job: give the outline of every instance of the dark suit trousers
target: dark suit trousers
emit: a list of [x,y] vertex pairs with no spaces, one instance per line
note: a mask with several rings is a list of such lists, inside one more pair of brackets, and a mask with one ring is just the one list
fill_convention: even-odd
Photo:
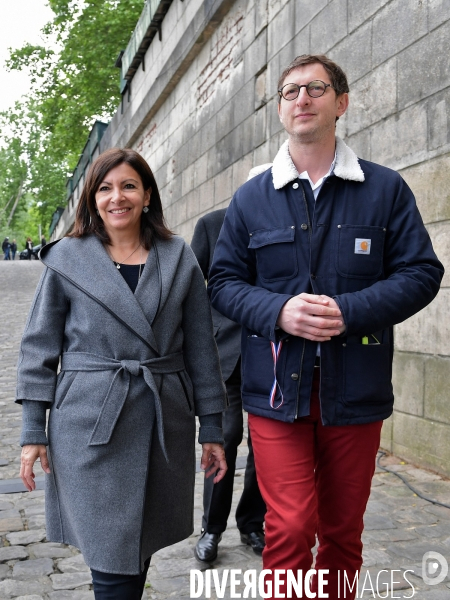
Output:
[[[205,479],[203,500],[204,508],[202,527],[209,533],[221,534],[225,530],[231,509],[237,450],[243,438],[243,425],[242,402],[240,388],[241,381],[239,360],[232,374],[225,383],[229,402],[229,406],[223,413],[223,429],[225,444],[225,452],[228,470],[223,480],[213,485],[213,477]],[[236,512],[236,518],[238,529],[243,533],[249,533],[263,529],[264,518],[266,507],[259,490],[256,474],[253,451],[249,434],[248,439],[249,450],[244,479],[244,488]]]

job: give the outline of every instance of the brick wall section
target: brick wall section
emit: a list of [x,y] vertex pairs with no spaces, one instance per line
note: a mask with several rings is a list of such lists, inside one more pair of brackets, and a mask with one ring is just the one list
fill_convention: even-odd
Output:
[[[170,226],[189,240],[198,217],[215,208],[227,206],[234,191],[245,181],[251,166],[271,161],[285,136],[276,113],[276,84],[280,71],[295,56],[302,53],[326,53],[343,66],[350,80],[350,107],[346,116],[338,122],[338,132],[360,156],[400,171],[415,193],[425,223],[441,260],[450,271],[450,132],[450,1],[441,0],[230,0],[189,0],[173,2],[163,24],[163,41],[155,40],[147,51],[145,72],[139,69],[132,86],[131,95],[113,121],[104,144],[131,144],[142,152],[154,170]],[[449,274],[437,299],[423,311],[396,328],[396,354],[394,368],[396,411],[383,428],[383,445],[406,458],[450,475],[450,416],[447,387],[450,364],[450,326],[446,310],[450,303]],[[195,41],[188,48],[187,35],[195,30]],[[180,63],[183,49],[187,57]]]

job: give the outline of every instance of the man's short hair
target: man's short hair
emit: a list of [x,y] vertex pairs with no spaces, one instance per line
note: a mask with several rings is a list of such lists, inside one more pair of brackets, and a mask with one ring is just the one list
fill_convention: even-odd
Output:
[[[324,55],[308,55],[304,54],[297,57],[284,69],[278,81],[277,90],[281,88],[288,74],[293,70],[299,67],[310,64],[319,63],[323,65],[330,78],[331,84],[336,93],[337,96],[350,92],[346,75],[342,69],[334,62]],[[278,98],[278,102],[282,101],[280,95]]]

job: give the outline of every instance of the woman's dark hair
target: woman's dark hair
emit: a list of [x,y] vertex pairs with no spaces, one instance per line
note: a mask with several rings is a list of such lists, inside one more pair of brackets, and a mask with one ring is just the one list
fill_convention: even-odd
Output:
[[149,209],[147,213],[142,213],[141,220],[140,239],[141,243],[148,251],[151,247],[153,239],[166,240],[171,238],[173,234],[167,227],[164,219],[160,194],[154,176],[148,164],[138,153],[131,149],[112,148],[102,153],[92,164],[87,175],[80,198],[77,209],[74,228],[67,236],[79,238],[94,233],[104,244],[111,244],[110,239],[106,231],[102,220],[96,211],[95,195],[108,172],[121,164],[126,163],[134,169],[140,177],[145,191],[151,190]]

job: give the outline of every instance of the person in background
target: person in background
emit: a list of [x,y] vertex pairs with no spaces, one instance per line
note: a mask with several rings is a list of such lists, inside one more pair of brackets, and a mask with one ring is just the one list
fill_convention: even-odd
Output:
[[44,235],[42,235],[41,238],[41,248],[42,248],[47,244],[46,239]]
[[28,237],[26,241],[26,245],[27,255],[28,260],[31,260],[32,256],[33,243],[30,237]]
[[2,244],[2,250],[4,254],[4,260],[10,260],[10,251],[11,245],[9,241],[9,237],[5,237],[5,238]]
[[16,239],[13,239],[11,245],[11,250],[12,260],[15,260],[15,256],[17,251],[17,246]]
[[[211,313],[202,274],[191,248],[165,226],[159,190],[150,167],[139,154],[130,149],[112,149],[101,154],[90,167],[79,202],[74,227],[69,237],[46,245],[39,255],[45,267],[34,299],[21,344],[16,399],[23,407],[21,477],[28,490],[35,489],[33,464],[39,458],[46,475],[47,540],[78,546],[91,570],[96,600],[141,600],[152,553],[189,536],[193,530],[196,414],[200,421],[199,442],[203,447],[201,465],[217,484],[226,473],[221,422],[226,398],[212,326]],[[49,413],[46,433],[46,409]]]
[[[241,327],[222,315],[212,308],[212,314],[215,338],[219,353],[222,375],[226,386],[229,404],[223,414],[224,446],[228,470],[221,483],[213,484],[211,479],[204,480],[202,531],[194,551],[197,559],[203,562],[213,562],[217,557],[219,544],[226,527],[231,508],[237,451],[243,437],[243,420],[241,390],[241,362],[240,357]],[[248,440],[248,453],[244,481],[244,488],[236,512],[236,520],[242,542],[251,546],[254,552],[260,556],[264,548],[264,517],[266,508],[259,489],[255,469],[253,451],[250,434]],[[227,210],[221,209],[212,212],[199,219],[196,225],[191,244],[205,279],[207,281],[216,242]]]
[[[354,598],[357,586],[345,590],[343,572],[352,583],[362,564],[363,518],[370,492],[383,419],[392,415],[394,397],[392,385],[393,326],[415,314],[433,300],[439,289],[444,270],[435,253],[410,189],[397,172],[360,158],[335,134],[336,120],[346,113],[349,101],[348,81],[342,69],[325,55],[300,55],[284,69],[278,82],[278,115],[288,137],[277,153],[271,168],[247,181],[235,194],[227,211],[207,283],[213,308],[242,325],[242,394],[252,438],[259,486],[267,506],[263,566],[270,574],[266,579],[269,597],[273,597],[275,570],[307,573],[313,563],[312,550],[318,538],[315,572],[323,571],[327,583],[323,589],[329,599]],[[310,591],[317,597],[319,583],[315,574]],[[286,576],[280,584],[280,593],[286,594]]]

